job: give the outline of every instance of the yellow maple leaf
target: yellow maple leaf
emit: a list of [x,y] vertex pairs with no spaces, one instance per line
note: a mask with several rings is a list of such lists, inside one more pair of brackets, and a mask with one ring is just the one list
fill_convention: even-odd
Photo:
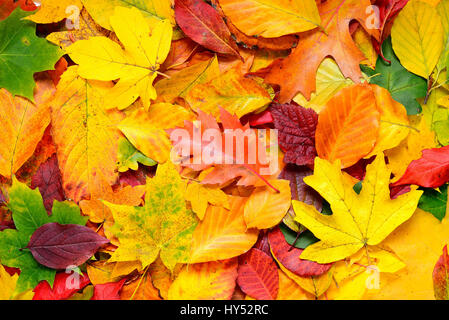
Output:
[[159,253],[164,264],[171,270],[179,263],[186,263],[189,258],[190,243],[192,238],[192,234],[197,224],[195,216],[186,209],[184,196],[185,190],[185,183],[181,178],[175,167],[172,163],[168,162],[163,165],[159,165],[155,177],[147,180],[146,187],[145,204],[142,208],[123,205],[117,205],[103,201],[111,210],[116,224],[115,233],[121,244],[111,257],[110,261],[141,261],[144,268],[157,259]]
[[114,14],[110,18],[111,25],[118,38],[124,46],[125,50],[118,44],[106,37],[93,37],[87,40],[81,40],[68,47],[67,51],[72,59],[80,65],[78,72],[83,78],[106,81],[120,79],[108,95],[108,99],[104,103],[109,107],[123,109],[128,107],[140,96],[144,105],[148,109],[151,100],[157,97],[153,82],[157,76],[159,67],[165,60],[170,50],[172,35],[172,26],[168,20],[159,21],[151,31],[141,12],[135,8],[116,7]]
[[191,202],[192,209],[197,215],[200,220],[203,220],[208,204],[209,203],[216,206],[222,206],[227,209],[230,209],[230,207],[227,195],[222,190],[218,188],[200,184],[201,183],[192,182],[187,186],[186,195],[185,194],[186,200]]
[[25,19],[30,20],[36,23],[43,24],[55,23],[60,21],[66,18],[73,18],[73,20],[76,20],[83,6],[80,0],[41,0],[41,6],[37,12],[25,18]]
[[301,258],[322,263],[329,263],[343,259],[355,253],[365,247],[378,245],[394,230],[413,215],[423,191],[412,191],[393,200],[390,199],[389,181],[391,172],[386,167],[383,153],[379,154],[373,163],[368,166],[362,190],[359,196],[353,189],[353,185],[344,180],[339,161],[333,164],[319,158],[315,159],[315,170],[314,175],[304,178],[305,183],[315,189],[330,203],[333,214],[329,216],[319,213],[314,207],[298,201],[292,201],[296,216],[295,220],[307,227],[320,241],[306,248],[302,254]]

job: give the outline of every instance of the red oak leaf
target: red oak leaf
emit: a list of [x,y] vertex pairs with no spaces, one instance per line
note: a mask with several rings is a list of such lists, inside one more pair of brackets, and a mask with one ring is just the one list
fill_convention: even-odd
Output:
[[327,272],[332,266],[332,264],[319,264],[315,262],[301,259],[300,256],[304,250],[293,247],[288,244],[282,232],[279,227],[277,227],[271,231],[268,236],[271,250],[278,261],[287,269],[297,275],[303,277],[318,276]]
[[404,175],[396,182],[392,186],[408,185],[412,184],[427,188],[437,188],[443,185],[449,181],[449,146],[440,148],[428,149],[422,151],[422,156],[420,159],[412,161],[408,167]]
[[60,273],[56,274],[54,284],[52,289],[47,281],[42,281],[37,285],[33,291],[36,294],[33,296],[33,300],[64,300],[69,298],[75,293],[86,286],[90,283],[90,281],[87,275],[80,275],[73,272],[71,274],[65,273]]
[[315,146],[315,136],[318,120],[318,115],[314,110],[305,108],[291,104],[274,104],[271,108],[271,112],[274,119],[274,123],[275,127],[278,131],[280,146],[285,153],[284,162],[295,164],[300,166],[304,165],[308,165],[312,166],[317,153]]
[[259,300],[274,300],[277,296],[279,288],[279,278],[277,266],[272,257],[260,250],[253,248],[247,253],[239,257],[239,265],[237,282],[242,291],[250,296]]

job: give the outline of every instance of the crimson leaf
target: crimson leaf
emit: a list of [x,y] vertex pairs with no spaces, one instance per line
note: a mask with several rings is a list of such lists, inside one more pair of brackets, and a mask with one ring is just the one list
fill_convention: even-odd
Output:
[[315,144],[315,135],[318,119],[318,115],[314,110],[305,108],[291,104],[273,104],[270,110],[274,120],[275,127],[278,131],[280,146],[285,153],[284,162],[299,165],[299,166],[308,165],[312,166],[317,155]]

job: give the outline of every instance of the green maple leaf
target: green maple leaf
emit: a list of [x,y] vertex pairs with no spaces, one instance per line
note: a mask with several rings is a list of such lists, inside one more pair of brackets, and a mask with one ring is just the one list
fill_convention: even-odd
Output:
[[51,269],[41,265],[36,261],[29,250],[24,249],[28,244],[31,237],[35,230],[47,223],[56,222],[62,224],[75,224],[84,225],[87,221],[87,217],[81,216],[79,207],[72,203],[55,201],[53,205],[53,214],[49,217],[43,204],[42,197],[38,189],[33,190],[27,187],[26,184],[20,183],[14,176],[12,186],[9,190],[9,198],[8,207],[12,212],[12,217],[17,230],[9,229],[0,232],[0,260],[2,264],[10,267],[19,268],[21,271],[17,284],[16,291],[20,293],[36,286],[40,281],[45,280],[52,286],[55,278],[56,270]]
[[23,96],[33,101],[33,91],[35,86],[35,82],[33,77],[34,73],[47,70],[53,70],[56,63],[63,53],[58,47],[52,44],[45,39],[36,36],[36,24],[30,21],[21,19],[31,14],[31,12],[26,12],[17,7],[8,18],[0,22],[0,87],[8,90],[11,94]]
[[369,76],[373,77],[368,81],[372,84],[376,84],[388,90],[394,99],[406,107],[408,115],[419,114],[422,110],[420,105],[416,99],[425,97],[427,92],[427,84],[426,80],[409,72],[403,67],[393,51],[391,43],[391,38],[389,37],[383,42],[383,50],[385,58],[391,61],[390,65],[380,57],[378,58],[375,70],[373,70],[366,66],[362,66],[362,70]]
[[423,210],[430,213],[434,216],[441,221],[445,218],[446,212],[448,193],[448,185],[443,185],[445,186],[440,187],[438,191],[434,189],[424,189],[424,192],[419,202],[418,207]]
[[118,150],[118,172],[125,172],[129,170],[129,169],[136,170],[138,169],[138,163],[148,166],[153,166],[157,164],[157,162],[144,155],[135,148],[126,138],[119,139]]

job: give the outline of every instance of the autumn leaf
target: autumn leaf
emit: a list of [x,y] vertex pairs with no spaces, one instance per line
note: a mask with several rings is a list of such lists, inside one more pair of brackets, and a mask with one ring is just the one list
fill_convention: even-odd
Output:
[[142,262],[142,266],[146,267],[156,259],[160,252],[163,263],[172,271],[177,263],[184,263],[189,261],[189,249],[193,231],[197,223],[193,214],[186,209],[184,200],[185,184],[180,177],[173,164],[167,163],[159,166],[155,177],[147,180],[146,188],[145,203],[144,207],[136,207],[113,204],[105,201],[104,204],[109,207],[112,212],[116,226],[116,235],[120,242],[120,246],[113,254],[110,261],[131,261],[138,260]]
[[266,186],[256,188],[246,202],[244,209],[244,214],[245,222],[248,228],[269,229],[280,223],[286,214],[291,204],[291,199],[290,182],[285,180],[274,180],[270,183],[280,192],[277,192]]
[[234,68],[204,84],[198,84],[189,91],[185,99],[194,110],[200,109],[203,112],[212,114],[218,119],[220,111],[219,110],[220,107],[232,114],[236,114],[239,118],[247,114],[255,111],[267,105],[271,102],[271,97],[268,91],[253,79],[245,78]]
[[[113,127],[120,115],[104,109],[104,96],[111,87],[111,83],[102,83],[95,81],[87,81],[77,76],[77,67],[71,67],[64,74],[57,88],[57,93],[49,102],[52,109],[52,134],[57,150],[58,163],[61,170],[64,190],[68,197],[76,201],[89,197],[93,189],[102,183],[100,172],[109,184],[113,184],[119,176],[116,171],[117,147],[117,141],[121,133]],[[67,141],[68,134],[72,137],[73,141]]]
[[53,83],[49,79],[44,79],[36,83],[35,98],[36,104],[22,97],[13,97],[10,92],[0,88],[0,117],[1,121],[4,126],[0,134],[0,174],[9,179],[31,156],[42,138],[46,129],[50,122],[49,108],[44,103],[54,91]]
[[106,29],[113,30],[114,27],[108,18],[114,14],[114,9],[118,6],[132,9],[134,8],[139,10],[149,25],[153,25],[162,20],[167,19],[174,23],[174,14],[169,2],[164,0],[149,0],[147,1],[133,0],[81,0],[87,10],[97,23]]
[[427,3],[420,1],[410,1],[398,15],[392,28],[392,39],[393,49],[404,67],[408,70],[426,79],[431,75],[439,59],[443,46],[443,29],[440,16],[438,15],[437,10]]
[[315,1],[309,0],[297,2],[285,1],[274,1],[248,0],[244,1],[230,0],[220,0],[219,3],[224,13],[240,31],[250,36],[261,36],[267,38],[276,38],[284,35],[302,32],[314,29],[319,26],[321,21]]
[[30,251],[24,251],[33,233],[40,227],[48,223],[55,222],[62,224],[74,224],[83,225],[86,223],[86,219],[80,215],[80,210],[76,205],[66,202],[54,202],[52,215],[49,217],[44,207],[42,198],[38,190],[31,190],[26,185],[19,182],[13,177],[13,184],[9,191],[9,199],[8,206],[13,213],[13,218],[16,229],[6,229],[0,233],[0,258],[3,264],[12,267],[19,268],[21,272],[18,280],[16,289],[18,293],[22,292],[35,286],[42,280],[46,280],[51,286],[53,284],[56,271],[48,268],[38,263],[33,257]]
[[[42,281],[35,287],[33,291],[34,293],[33,300],[64,300],[68,299],[78,291],[82,289],[90,283],[90,281],[87,275],[80,275],[72,271],[72,273],[60,273],[56,274],[54,283],[52,288],[47,281]],[[68,283],[72,284],[71,279],[73,283],[73,286],[69,286]]]
[[392,185],[396,186],[408,184],[413,184],[428,188],[436,188],[441,186],[449,181],[449,172],[448,167],[449,163],[447,157],[449,149],[449,146],[446,147],[422,150],[422,156],[420,159],[412,161],[408,167],[404,175]]
[[5,88],[12,96],[19,95],[34,101],[33,92],[35,85],[33,78],[33,74],[40,71],[51,70],[62,55],[62,51],[58,47],[51,44],[46,40],[35,36],[36,29],[35,23],[21,19],[31,14],[18,8],[7,18],[0,22],[0,57],[1,55],[0,66],[3,71],[0,75],[0,88]]
[[148,108],[151,100],[156,98],[157,94],[153,86],[153,82],[158,74],[157,70],[167,56],[170,48],[172,28],[168,20],[158,22],[150,34],[150,28],[139,10],[135,8],[116,7],[114,14],[110,19],[111,25],[125,48],[125,51],[119,45],[108,38],[100,36],[78,41],[66,49],[73,61],[79,64],[79,75],[87,79],[107,81],[121,79],[109,93],[107,101],[108,106],[124,109],[129,106],[140,96],[145,107]]
[[426,97],[427,85],[424,79],[411,73],[401,65],[393,50],[391,43],[391,38],[389,37],[384,42],[382,46],[384,57],[390,61],[390,63],[385,62],[381,57],[378,58],[375,70],[370,69],[362,66],[362,70],[370,76],[369,83],[376,84],[390,91],[392,98],[404,105],[407,110],[407,113],[411,115],[419,113],[422,109],[422,108],[416,99]]
[[43,24],[55,23],[60,21],[66,18],[70,18],[73,13],[77,13],[82,9],[82,5],[81,0],[45,0],[42,1],[38,11],[31,15],[26,17],[26,20],[30,20],[36,23]]
[[292,163],[299,166],[308,165],[312,165],[317,154],[315,147],[315,135],[318,122],[318,116],[315,111],[291,104],[283,104],[285,105],[274,104],[270,108],[274,121],[275,128],[279,131],[279,140],[280,146],[285,153],[284,158],[285,163]]
[[54,200],[61,201],[65,200],[64,192],[62,186],[61,173],[60,173],[57,160],[56,155],[54,155],[41,165],[36,173],[32,176],[31,183],[31,188],[38,188],[43,198],[45,207],[47,212],[51,212],[52,205]]
[[301,255],[301,259],[308,259],[321,263],[328,263],[343,259],[367,246],[375,246],[379,244],[396,228],[411,217],[418,204],[423,191],[412,191],[391,201],[388,187],[390,174],[386,167],[383,154],[379,154],[373,164],[368,165],[366,175],[361,193],[357,195],[352,189],[352,185],[348,185],[348,180],[343,179],[338,160],[334,165],[320,158],[316,158],[314,175],[305,178],[305,182],[319,192],[331,205],[333,216],[322,215],[313,207],[297,201],[292,201],[296,214],[296,220],[312,231],[321,241],[308,247]]
[[350,87],[342,89],[328,102],[326,107],[320,114],[316,131],[316,147],[318,155],[322,158],[333,162],[340,158],[343,169],[349,167],[371,152],[375,145],[379,134],[380,118],[380,114],[377,107],[375,97],[371,89],[365,85],[355,85]]
[[223,20],[214,8],[202,0],[175,0],[175,11],[176,21],[185,34],[198,43],[209,49],[218,53],[231,55],[240,56],[237,46],[231,37],[231,34]]
[[237,283],[244,292],[254,298],[261,300],[275,300],[277,296],[279,288],[279,277],[276,264],[272,258],[261,250],[253,248],[247,253],[239,258],[239,263]]
[[234,290],[237,273],[238,263],[236,258],[223,261],[216,261],[191,265],[184,267],[176,279],[170,287],[168,294],[168,300],[230,300]]
[[200,220],[203,220],[205,214],[209,203],[215,206],[222,206],[226,209],[230,209],[228,197],[221,189],[215,188],[208,186],[203,185],[195,182],[191,182],[187,187],[185,197],[187,201],[191,202],[193,212],[195,212]]
[[[324,31],[317,30],[306,35],[292,52],[290,56],[283,60],[278,60],[273,63],[265,79],[269,83],[281,86],[280,99],[281,103],[289,102],[300,91],[308,100],[316,89],[315,74],[322,61],[328,56],[333,56],[344,76],[350,78],[355,82],[360,82],[361,74],[359,63],[366,58],[354,43],[349,32],[349,23],[354,19],[358,20],[368,33],[375,38],[379,37],[378,29],[370,29],[365,25],[369,20],[365,9],[372,4],[368,1],[346,0],[348,1],[332,0],[319,5],[319,10]],[[297,72],[298,68],[302,72]]]
[[435,294],[435,298],[438,300],[449,300],[449,285],[448,287],[449,279],[449,258],[447,250],[447,245],[443,248],[443,253],[442,255],[436,264],[433,273],[433,278]]
[[204,218],[198,225],[193,235],[191,252],[190,257],[190,263],[195,263],[229,259],[240,255],[248,251],[257,242],[258,231],[253,229],[248,229],[245,223],[243,214],[245,199],[239,197],[229,196],[230,209],[228,210],[222,207],[213,206],[209,206],[207,210]]
[[117,157],[118,163],[118,172],[125,172],[130,169],[135,171],[138,170],[139,163],[146,166],[153,166],[157,164],[157,162],[147,157],[137,150],[126,138],[119,139],[118,148],[118,152]]

